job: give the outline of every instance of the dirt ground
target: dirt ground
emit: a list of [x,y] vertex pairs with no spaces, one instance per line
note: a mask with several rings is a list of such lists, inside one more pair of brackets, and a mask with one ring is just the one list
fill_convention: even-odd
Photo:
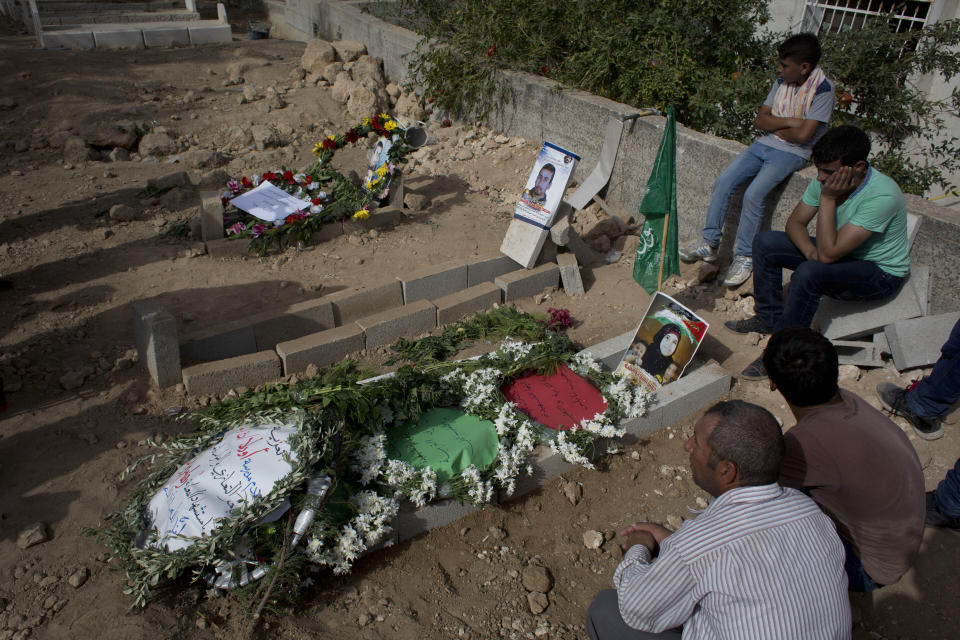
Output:
[[[461,125],[431,129],[433,157],[406,173],[405,188],[431,201],[423,211],[409,211],[402,224],[377,236],[343,236],[320,245],[257,258],[213,259],[193,240],[161,237],[161,224],[196,214],[194,199],[140,200],[146,181],[184,167],[163,160],[67,163],[55,143],[57,132],[82,130],[88,124],[126,119],[168,129],[184,148],[230,151],[229,174],[236,176],[286,165],[306,167],[313,143],[324,134],[353,124],[323,87],[298,88],[292,75],[305,45],[269,39],[179,50],[43,52],[6,22],[0,29],[0,96],[14,99],[0,114],[0,276],[14,281],[14,290],[0,293],[0,367],[10,404],[0,421],[0,638],[243,638],[250,612],[231,600],[183,583],[140,611],[130,611],[121,574],[111,571],[104,548],[82,532],[118,505],[133,484],[117,480],[122,469],[145,452],[148,439],[169,437],[190,427],[167,416],[168,408],[191,410],[211,399],[189,397],[182,389],[154,390],[143,367],[136,365],[129,304],[158,296],[186,332],[434,263],[496,253],[540,141],[504,144],[465,160],[455,160],[456,143],[470,132]],[[255,636],[293,638],[582,638],[585,610],[596,591],[609,587],[619,554],[611,532],[633,521],[648,520],[676,526],[708,497],[693,485],[681,445],[696,416],[603,459],[596,471],[577,470],[500,509],[486,509],[406,543],[369,555],[345,578],[318,573],[301,607],[283,616],[268,616]],[[956,638],[957,534],[928,528],[917,565],[901,582],[869,597],[855,597],[856,638]],[[570,336],[586,346],[634,328],[650,298],[631,281],[632,260],[626,258],[586,271],[587,295],[575,297],[556,292],[520,303],[524,310],[544,312],[548,306],[568,308],[576,321]],[[760,346],[725,331],[721,324],[737,312],[713,310],[726,291],[716,283],[686,285],[697,270],[685,268],[681,286],[667,291],[708,319],[712,328],[701,353],[735,374],[760,353]],[[238,104],[238,87],[223,85],[228,64],[240,58],[265,59],[255,82],[285,90],[286,108],[266,113],[254,104]],[[932,489],[960,452],[958,426],[948,423],[946,437],[933,443],[917,439],[907,427]],[[226,142],[235,124],[268,122],[290,130],[288,145],[264,151],[231,150]],[[545,566],[553,577],[546,612],[532,615],[521,577],[529,565]],[[729,396],[762,403],[789,426],[793,421],[782,400],[763,383],[735,382]],[[908,380],[921,374],[882,368],[842,383],[876,404],[873,388],[881,380]],[[46,524],[50,540],[21,551],[16,543],[19,532],[36,521]],[[128,203],[141,213],[131,222],[112,220],[106,212],[116,203]],[[587,549],[582,535],[592,529],[608,534],[601,549]],[[337,154],[343,168],[363,166],[363,150]],[[370,353],[364,359],[377,365],[383,354]]]

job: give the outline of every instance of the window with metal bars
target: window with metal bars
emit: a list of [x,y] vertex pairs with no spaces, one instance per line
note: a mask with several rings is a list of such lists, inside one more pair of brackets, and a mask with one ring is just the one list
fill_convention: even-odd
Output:
[[802,30],[820,34],[827,33],[838,33],[862,28],[867,21],[879,16],[892,16],[891,29],[899,33],[922,29],[925,25],[932,6],[932,0],[807,0],[804,11]]

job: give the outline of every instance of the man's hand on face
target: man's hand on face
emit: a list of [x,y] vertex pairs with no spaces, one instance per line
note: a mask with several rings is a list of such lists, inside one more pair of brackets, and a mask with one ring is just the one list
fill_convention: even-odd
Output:
[[621,544],[621,549],[625,552],[631,547],[636,544],[641,544],[647,548],[650,552],[655,554],[658,546],[660,542],[673,532],[659,525],[652,523],[636,523],[627,527],[617,534],[626,537],[625,543]]
[[853,190],[855,186],[856,175],[853,167],[846,166],[842,166],[831,174],[822,184],[821,197],[835,200],[847,194]]

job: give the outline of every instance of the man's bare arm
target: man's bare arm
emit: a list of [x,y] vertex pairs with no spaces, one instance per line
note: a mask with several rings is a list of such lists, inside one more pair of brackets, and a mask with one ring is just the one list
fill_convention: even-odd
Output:
[[799,126],[804,121],[798,118],[778,117],[773,115],[770,106],[762,105],[754,121],[754,126],[762,131],[771,132],[775,132]]
[[813,243],[807,230],[807,225],[817,212],[817,208],[808,205],[801,200],[796,206],[786,222],[785,231],[792,242],[807,260],[819,260],[817,246]]
[[842,167],[828,177],[824,183],[821,192],[819,212],[817,223],[817,248],[820,262],[831,263],[842,259],[868,239],[872,235],[872,231],[849,223],[845,224],[837,231],[836,226],[836,211],[838,199],[850,193],[855,188],[853,167]]

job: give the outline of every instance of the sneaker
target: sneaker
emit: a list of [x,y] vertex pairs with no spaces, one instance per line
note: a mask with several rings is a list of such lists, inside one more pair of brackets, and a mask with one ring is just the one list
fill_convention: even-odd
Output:
[[764,335],[772,334],[772,329],[768,327],[756,316],[742,320],[732,321],[725,321],[724,326],[731,331],[740,334],[746,334],[754,332]]
[[699,260],[709,263],[715,262],[718,258],[718,249],[709,245],[705,239],[699,239],[679,249],[679,256],[681,260],[687,263],[693,263]]
[[912,426],[916,434],[923,439],[930,440],[940,439],[943,435],[943,430],[939,417],[930,418],[918,416],[909,411],[906,404],[906,397],[908,390],[891,383],[886,382],[878,385],[875,392],[883,405],[892,415],[896,415],[906,419]]
[[960,529],[960,518],[950,516],[942,512],[936,502],[934,490],[926,492],[926,505],[925,524],[930,526],[955,529]]
[[740,377],[747,380],[757,381],[767,379],[768,376],[761,356],[751,363],[741,372]]
[[726,274],[723,285],[727,287],[736,287],[742,284],[752,276],[752,258],[746,256],[736,255],[733,260]]

